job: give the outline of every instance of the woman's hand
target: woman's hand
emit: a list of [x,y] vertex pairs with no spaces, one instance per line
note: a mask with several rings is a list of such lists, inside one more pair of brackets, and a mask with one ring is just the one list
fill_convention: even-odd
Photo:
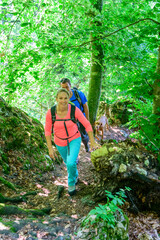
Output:
[[101,145],[97,143],[95,141],[91,143],[91,150],[93,151],[101,147]]
[[49,155],[52,159],[56,160],[54,159],[58,157],[56,153],[56,151],[57,150],[53,149],[53,147],[49,149]]
[[97,144],[94,139],[93,132],[94,131],[88,131],[88,135],[90,140],[91,149],[92,151],[96,149],[101,147],[101,145]]

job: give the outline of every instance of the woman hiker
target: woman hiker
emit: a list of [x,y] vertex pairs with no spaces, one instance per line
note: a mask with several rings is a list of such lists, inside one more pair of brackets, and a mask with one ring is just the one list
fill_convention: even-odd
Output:
[[[75,186],[78,179],[78,173],[76,161],[80,150],[81,142],[81,135],[75,122],[71,120],[71,104],[69,104],[69,99],[70,93],[66,89],[62,88],[58,90],[56,97],[57,104],[55,107],[55,120],[52,126],[52,118],[51,109],[49,109],[46,115],[45,132],[46,139],[50,157],[54,159],[56,156],[56,149],[52,145],[51,137],[52,131],[53,126],[54,132],[54,142],[58,151],[62,157],[67,168],[68,178],[68,192],[70,196],[74,195],[76,192]],[[90,140],[90,144],[92,149],[97,148],[98,146],[94,139],[92,127],[90,123],[83,114],[80,109],[74,106],[75,110],[75,119],[82,123],[86,130],[88,134]]]

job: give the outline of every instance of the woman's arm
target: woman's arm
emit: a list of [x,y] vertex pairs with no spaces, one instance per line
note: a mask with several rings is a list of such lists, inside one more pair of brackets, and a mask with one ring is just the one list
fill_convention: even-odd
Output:
[[96,143],[94,138],[93,133],[92,127],[90,123],[80,110],[77,108],[76,107],[75,116],[81,123],[85,128],[88,134],[92,150],[94,150],[94,148],[100,147],[100,145]]
[[87,119],[88,121],[89,119],[89,110],[87,102],[84,104],[83,103],[84,112]]
[[93,150],[97,149],[96,148],[100,147],[100,145],[96,143],[93,135],[93,131],[89,131],[88,133],[87,131],[89,138],[92,151]]
[[49,152],[49,156],[54,159],[55,159],[56,156],[57,158],[57,153],[56,155],[55,150],[52,145],[52,139],[51,132],[52,124],[51,111],[49,110],[46,115],[45,130],[45,134],[47,145]]
[[55,152],[55,147],[54,149],[52,145],[51,134],[50,136],[46,136],[47,145],[49,152],[49,156],[54,159],[55,159],[56,156],[57,158],[56,150]]

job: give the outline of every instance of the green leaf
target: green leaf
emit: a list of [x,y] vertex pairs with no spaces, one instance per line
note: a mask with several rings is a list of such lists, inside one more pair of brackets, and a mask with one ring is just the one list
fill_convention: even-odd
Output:
[[4,3],[0,4],[2,6],[7,6],[9,4],[7,3]]
[[21,27],[25,27],[29,25],[31,26],[31,23],[29,22],[25,22],[27,23],[23,23],[22,22]]
[[10,14],[14,15],[18,15],[20,13],[18,12],[11,12]]

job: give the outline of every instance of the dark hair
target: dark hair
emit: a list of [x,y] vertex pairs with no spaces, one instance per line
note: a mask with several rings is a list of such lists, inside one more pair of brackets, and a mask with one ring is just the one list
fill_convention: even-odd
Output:
[[64,84],[62,83],[69,83],[70,87],[71,85],[71,83],[69,79],[67,78],[62,78],[60,82],[60,83]]
[[61,88],[57,91],[56,98],[57,98],[59,94],[59,93],[64,92],[68,95],[68,99],[70,95],[70,94],[65,88]]

